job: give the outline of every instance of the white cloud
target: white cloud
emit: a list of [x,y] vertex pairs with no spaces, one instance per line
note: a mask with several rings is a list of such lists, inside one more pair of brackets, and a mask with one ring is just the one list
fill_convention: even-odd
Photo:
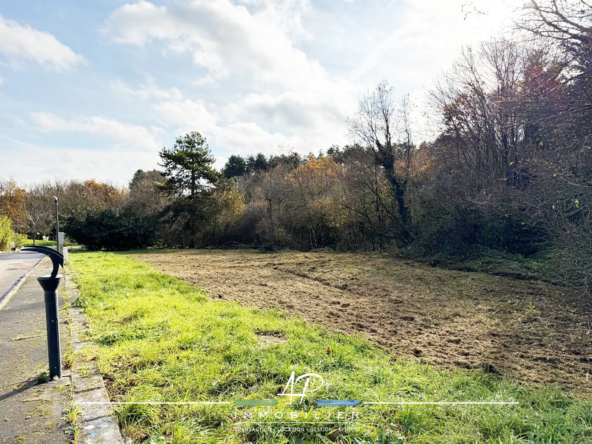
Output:
[[17,125],[21,126],[25,124],[25,122],[20,118],[16,116],[11,116],[11,120]]
[[222,148],[226,148],[233,152],[245,155],[257,152],[271,153],[279,145],[288,143],[289,139],[280,133],[271,133],[266,131],[254,122],[237,121],[233,113],[226,108],[218,108],[201,100],[195,101],[184,98],[180,100],[167,100],[153,104],[153,108],[163,123],[173,126],[177,134],[181,134],[197,130],[207,137],[210,144]]
[[112,35],[116,42],[142,46],[154,40],[166,41],[169,50],[178,53],[190,53],[195,64],[208,70],[210,78],[218,80],[232,76],[246,76],[258,84],[277,84],[294,87],[308,84],[328,75],[318,62],[307,58],[306,54],[293,46],[292,38],[309,38],[300,23],[300,11],[306,9],[307,3],[298,0],[284,3],[281,7],[270,1],[246,2],[252,10],[243,5],[235,5],[226,0],[209,1],[195,0],[185,4],[177,4],[170,7],[158,6],[144,0],[134,4],[127,4],[114,11],[108,19],[106,32]]
[[49,33],[37,30],[27,26],[22,26],[11,20],[5,20],[0,14],[0,52],[4,53],[13,67],[20,67],[25,61],[31,61],[46,66],[57,71],[64,71],[80,64],[86,64],[84,57],[76,53],[71,49],[57,40],[54,36]]
[[[168,7],[155,5],[144,0],[137,3],[124,5],[112,13],[107,23],[107,30],[118,43],[143,46],[154,40],[164,41],[170,51],[190,54],[194,63],[207,70],[207,75],[193,83],[197,86],[226,79],[235,84],[239,83],[241,92],[233,99],[221,104],[179,97],[179,90],[159,90],[154,83],[135,90],[120,85],[121,90],[144,99],[149,97],[155,100],[153,107],[161,121],[176,127],[178,131],[199,130],[217,147],[240,153],[271,152],[279,145],[289,145],[304,153],[328,147],[333,143],[345,143],[345,120],[355,107],[355,90],[352,84],[341,78],[329,75],[316,60],[310,60],[304,52],[294,47],[293,40],[312,38],[302,28],[301,13],[309,8],[307,1],[296,0],[280,3],[267,0],[243,0],[237,5],[226,0],[208,1],[196,0]],[[265,93],[257,92],[264,87]]]
[[183,98],[182,94],[178,88],[162,89],[158,88],[153,78],[149,78],[146,85],[140,84],[138,89],[134,90],[128,87],[123,81],[119,80],[112,83],[111,87],[113,92],[119,95],[124,95],[138,98],[144,100],[150,99],[171,100],[179,100]]
[[94,136],[111,140],[117,148],[123,147],[141,150],[151,150],[153,151],[161,147],[156,137],[163,132],[161,128],[153,127],[149,130],[141,126],[137,126],[97,116],[67,120],[50,113],[38,112],[30,113],[31,120],[36,123],[39,130],[45,132],[80,132],[87,133]]
[[121,149],[106,156],[104,151],[86,149],[82,146],[76,147],[49,147],[27,143],[0,135],[0,146],[8,144],[12,147],[18,147],[18,149],[0,149],[0,161],[3,171],[9,171],[11,176],[21,184],[26,184],[30,182],[56,178],[86,180],[90,178],[100,181],[122,186],[126,185],[137,169],[149,170],[155,168],[158,161],[158,155],[154,152]]
[[[445,0],[397,0],[321,2],[306,0],[125,0],[108,16],[103,31],[110,42],[135,47],[133,58],[126,52],[120,58],[102,57],[107,50],[111,56],[121,56],[116,45],[91,45],[83,51],[103,61],[100,71],[89,71],[87,76],[58,76],[56,90],[69,90],[72,94],[44,94],[43,99],[52,108],[39,108],[35,99],[17,89],[23,88],[6,73],[2,96],[9,99],[7,111],[22,117],[22,109],[68,109],[69,116],[33,112],[24,124],[36,123],[30,139],[48,139],[47,151],[32,145],[20,150],[0,146],[0,166],[10,157],[14,168],[19,167],[16,157],[32,171],[42,171],[45,164],[50,175],[94,177],[103,180],[110,177],[127,180],[134,168],[155,168],[158,162],[157,149],[173,144],[174,137],[196,129],[205,135],[219,160],[230,154],[278,153],[279,147],[292,148],[303,154],[347,142],[345,119],[355,111],[358,98],[386,77],[399,95],[410,93],[414,104],[423,98],[422,91],[458,54],[461,46],[498,33],[499,23],[509,22],[504,7],[511,0]],[[0,68],[37,63],[60,72],[87,62],[49,33],[0,18],[0,53]],[[104,150],[72,149],[75,133],[83,140],[98,139]],[[9,116],[8,134],[22,134],[22,119]],[[133,116],[135,125],[113,119],[112,110]],[[80,98],[96,107],[93,117],[85,117]],[[466,3],[488,13],[464,16]],[[71,148],[54,148],[55,141],[66,141]],[[35,82],[46,84],[41,69]],[[146,78],[138,85],[134,79],[139,72]],[[430,108],[420,108],[414,115],[426,114]],[[55,153],[68,160],[54,163]],[[110,83],[102,81],[108,77],[123,79]],[[51,139],[38,132],[53,133]],[[425,136],[416,132],[418,143]]]
[[[500,0],[493,2],[478,0],[471,2],[464,0],[425,0],[419,1],[405,0],[401,8],[404,12],[403,26],[398,27],[386,38],[373,48],[365,59],[350,75],[351,81],[356,81],[367,72],[380,66],[385,70],[385,60],[397,61],[397,67],[406,78],[420,77],[424,81],[429,81],[442,69],[447,67],[459,56],[462,46],[474,44],[493,37],[498,37],[507,30],[505,25],[511,25],[511,13],[514,7],[508,0]],[[400,57],[405,54],[405,63],[400,63]]]
[[280,95],[264,95],[252,94],[228,104],[218,105],[201,100],[192,100],[187,97],[155,99],[164,95],[155,92],[152,107],[162,126],[174,128],[175,134],[181,134],[196,130],[206,136],[213,147],[218,149],[222,148],[237,154],[248,155],[259,152],[270,154],[277,152],[279,146],[288,146],[302,153],[306,153],[329,147],[332,143],[346,143],[344,127],[345,111],[336,109],[333,99],[324,95],[314,97],[307,93],[288,92]]
[[269,152],[279,145],[289,145],[304,153],[347,142],[345,120],[355,110],[357,100],[367,87],[360,82],[367,72],[382,70],[398,88],[397,80],[405,77],[414,90],[397,90],[398,94],[415,93],[419,84],[429,84],[439,71],[453,60],[463,44],[470,43],[477,29],[479,35],[495,32],[492,23],[500,23],[499,17],[487,16],[476,25],[463,19],[462,8],[464,0],[427,0],[423,2],[403,1],[399,9],[404,16],[403,24],[381,42],[373,43],[366,57],[347,79],[330,75],[317,60],[310,59],[294,42],[313,38],[302,26],[301,16],[311,8],[306,0],[279,2],[269,0],[194,0],[163,7],[141,0],[116,9],[109,17],[106,30],[117,43],[143,46],[159,41],[165,44],[168,51],[189,54],[196,65],[206,69],[207,75],[193,82],[195,86],[224,81],[241,92],[223,103],[188,99],[178,90],[160,90],[153,82],[134,91],[128,88],[128,95],[154,100],[153,109],[161,121],[181,131],[198,129],[204,133],[216,147],[243,153],[250,150]]

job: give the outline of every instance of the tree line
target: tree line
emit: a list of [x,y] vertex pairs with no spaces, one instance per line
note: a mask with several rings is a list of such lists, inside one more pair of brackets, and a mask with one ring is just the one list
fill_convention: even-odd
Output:
[[351,143],[304,156],[298,154],[231,156],[221,172],[213,169],[214,159],[203,136],[196,132],[177,138],[173,147],[161,150],[161,170],[137,171],[126,190],[94,182],[48,182],[27,187],[20,195],[21,204],[0,204],[1,210],[18,233],[51,233],[51,195],[60,195],[61,213],[68,235],[91,248],[124,249],[150,246],[188,248],[209,246],[348,250],[399,250],[423,257],[463,257],[477,251],[494,250],[528,257],[543,253],[558,265],[554,268],[565,278],[588,289],[592,273],[592,13],[585,0],[530,0],[516,24],[517,32],[515,39],[500,38],[465,49],[458,60],[430,89],[431,106],[438,117],[438,138],[420,144],[412,136],[409,98],[398,99],[386,80],[361,99],[358,108],[346,122]]

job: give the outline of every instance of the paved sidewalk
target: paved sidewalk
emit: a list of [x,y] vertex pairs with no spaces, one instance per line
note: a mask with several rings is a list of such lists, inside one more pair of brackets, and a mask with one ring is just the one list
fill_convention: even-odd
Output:
[[[49,274],[51,270],[51,261],[45,258],[26,280],[5,307],[0,312],[0,401],[0,444],[24,443],[61,444],[69,442],[66,432],[68,426],[62,418],[64,410],[71,405],[70,373],[65,370],[62,380],[40,383],[39,376],[48,369],[48,361],[45,322],[45,309],[43,292],[36,279],[39,276]],[[60,318],[62,357],[68,348],[69,327],[65,322],[65,313],[60,310]],[[60,309],[64,302],[63,286],[60,286]]]

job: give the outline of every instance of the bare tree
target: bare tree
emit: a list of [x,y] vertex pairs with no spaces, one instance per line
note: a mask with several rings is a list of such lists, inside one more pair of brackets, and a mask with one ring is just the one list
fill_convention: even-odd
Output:
[[589,46],[592,35],[592,3],[587,0],[529,0],[525,6],[526,16],[517,22],[518,27],[545,38],[559,41],[565,46],[574,49],[582,45]]
[[48,191],[47,183],[38,183],[30,186],[27,192],[25,207],[28,224],[28,231],[32,236],[35,244],[38,234],[42,236],[49,234],[53,225],[53,217],[54,205],[53,198]]
[[170,196],[166,193],[163,190],[166,179],[160,171],[154,170],[147,171],[137,170],[129,184],[129,194],[127,202],[138,214],[145,215],[154,215],[162,211],[170,202]]
[[381,81],[374,91],[362,98],[357,111],[352,118],[348,119],[349,130],[354,141],[372,150],[376,163],[381,166],[392,189],[394,199],[398,208],[400,240],[404,244],[411,242],[411,215],[407,202],[407,191],[409,164],[413,147],[411,140],[411,134],[407,106],[409,101],[404,101],[400,107],[396,104],[393,90],[386,81]]

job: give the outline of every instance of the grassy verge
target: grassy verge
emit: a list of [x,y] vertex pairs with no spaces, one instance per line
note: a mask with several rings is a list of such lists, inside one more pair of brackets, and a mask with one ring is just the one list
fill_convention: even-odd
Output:
[[[364,340],[340,335],[329,335],[321,328],[297,319],[288,319],[280,311],[245,308],[237,304],[209,299],[202,291],[121,254],[77,253],[71,255],[71,263],[81,294],[78,304],[84,307],[89,319],[99,365],[113,400],[140,402],[182,401],[229,402],[239,399],[278,399],[280,404],[274,407],[235,407],[231,405],[162,405],[128,404],[117,407],[118,420],[126,435],[139,442],[208,443],[313,443],[317,442],[418,443],[582,443],[592,441],[592,402],[571,399],[556,388],[525,388],[477,372],[449,371],[394,359]],[[519,405],[361,405],[357,407],[314,407],[317,399],[356,399],[368,402],[381,401],[427,402],[434,401],[513,401]],[[297,375],[312,373],[320,374],[327,384],[298,403],[279,395],[293,371]],[[340,429],[337,423],[350,420],[355,411],[360,420]],[[292,422],[294,431],[282,431],[280,422]],[[317,432],[312,429],[315,425],[328,431]]]
[[[55,247],[55,242],[53,241],[46,241],[37,239],[35,242],[35,246],[51,247]],[[33,246],[34,244],[32,239],[28,239],[22,244],[25,246]]]
[[[34,244],[32,239],[27,239],[24,243],[23,241],[23,246],[34,246],[32,245],[46,247],[55,248],[55,241],[46,241],[37,239]],[[81,246],[77,245],[73,245],[68,244],[64,245],[67,246],[70,250],[74,250],[81,249]]]

